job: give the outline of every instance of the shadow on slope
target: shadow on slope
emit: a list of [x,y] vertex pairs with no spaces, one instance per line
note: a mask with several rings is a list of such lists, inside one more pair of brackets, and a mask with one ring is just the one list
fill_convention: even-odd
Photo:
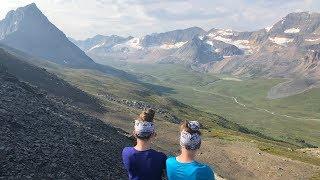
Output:
[[37,58],[32,56],[27,53],[20,51],[16,49],[3,44],[0,44],[0,48],[4,49],[11,54],[12,54],[22,60],[44,68],[48,68],[48,67],[57,69],[58,68],[63,67],[75,69],[84,69],[95,70],[110,76],[126,80],[135,83],[139,84],[147,88],[158,92],[159,93],[174,93],[174,89],[167,87],[144,82],[140,80],[137,76],[126,72],[122,70],[117,69],[110,66],[104,65],[97,63],[92,63],[89,65],[79,67],[73,66],[72,67],[68,66],[59,65],[48,61],[44,59]]
[[45,69],[37,67],[23,60],[8,53],[2,49],[0,49],[0,63],[6,68],[9,73],[13,74],[21,80],[29,83],[34,86],[41,88],[54,95],[59,97],[63,97],[70,100],[78,105],[83,106],[92,110],[101,112],[106,110],[100,105],[100,101],[92,96],[89,95],[81,90],[74,87],[68,83],[63,80],[59,78],[55,75],[46,71]]
[[131,144],[131,141],[117,130],[97,119],[90,117],[78,112],[72,108],[48,98],[43,92],[38,89],[20,81],[15,77],[8,73],[4,66],[0,64],[0,154],[0,173],[2,178],[9,179],[126,179],[125,171],[122,169],[121,158],[121,149],[125,146]]

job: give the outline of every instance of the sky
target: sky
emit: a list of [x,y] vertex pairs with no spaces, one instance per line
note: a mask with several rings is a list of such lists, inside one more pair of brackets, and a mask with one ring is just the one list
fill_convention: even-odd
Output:
[[106,35],[110,35],[114,34],[124,36],[132,35],[137,37],[156,32],[163,32],[171,30],[187,28],[193,26],[197,26],[207,30],[214,28],[224,28],[245,31],[255,30],[270,26],[277,21],[289,13],[294,12],[306,11],[313,12],[320,12],[320,0],[0,0],[0,19],[4,18],[7,12],[34,2],[47,17],[54,24],[68,36],[77,39],[84,39],[99,34]]

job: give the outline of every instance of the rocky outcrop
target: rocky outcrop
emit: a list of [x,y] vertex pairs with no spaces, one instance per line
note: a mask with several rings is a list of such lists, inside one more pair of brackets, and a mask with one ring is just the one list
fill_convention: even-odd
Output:
[[72,107],[56,101],[47,96],[46,92],[22,82],[15,77],[6,72],[4,66],[0,65],[0,173],[0,179],[126,179],[126,175],[122,167],[121,158],[121,151],[123,147],[131,144],[131,141],[117,130],[105,124],[100,120],[83,114],[77,111]]
[[131,100],[119,98],[114,96],[110,94],[97,94],[97,96],[99,96],[107,99],[107,100],[115,102],[126,106],[129,107],[141,110],[149,109],[150,108],[155,110],[156,112],[167,120],[174,123],[179,123],[182,121],[174,115],[169,112],[169,110],[165,109],[160,107],[146,102],[140,101]]

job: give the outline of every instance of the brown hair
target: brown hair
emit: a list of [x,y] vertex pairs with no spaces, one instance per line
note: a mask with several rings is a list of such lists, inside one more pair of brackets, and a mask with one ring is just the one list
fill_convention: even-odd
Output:
[[191,134],[195,134],[196,133],[200,135],[201,135],[201,134],[200,130],[192,130],[189,126],[189,122],[187,121],[183,121],[185,122],[182,122],[180,127],[180,131],[184,131],[183,130]]
[[144,111],[139,115],[139,119],[143,121],[152,122],[154,121],[155,111],[152,109],[148,109]]

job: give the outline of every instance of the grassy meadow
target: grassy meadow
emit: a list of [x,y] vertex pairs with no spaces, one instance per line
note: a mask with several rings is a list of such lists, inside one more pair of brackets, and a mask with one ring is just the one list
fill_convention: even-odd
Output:
[[284,98],[271,100],[266,98],[268,92],[270,88],[286,80],[283,79],[249,78],[242,78],[209,74],[204,74],[188,70],[184,67],[179,65],[165,64],[141,64],[127,63],[109,62],[107,64],[137,75],[143,81],[171,88],[174,90],[169,93],[164,94],[168,97],[175,99],[191,106],[201,111],[220,115],[226,119],[244,126],[279,140],[297,144],[307,144],[320,146],[320,110],[319,101],[320,103],[320,93],[319,89],[313,89],[304,93]]

